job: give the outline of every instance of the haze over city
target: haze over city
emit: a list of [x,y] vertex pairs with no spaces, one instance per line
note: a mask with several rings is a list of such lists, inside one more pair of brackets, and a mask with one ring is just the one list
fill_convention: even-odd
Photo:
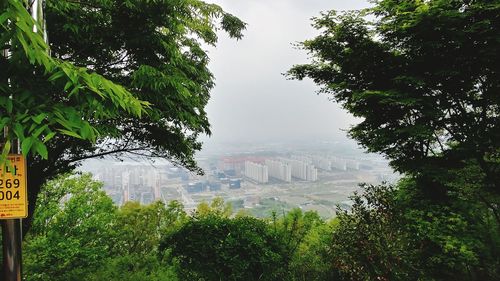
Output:
[[123,281],[258,280],[275,281],[429,280],[500,281],[500,14],[500,0],[0,0],[0,152],[0,214],[2,259],[0,280],[11,281]]
[[213,135],[209,139],[203,138],[207,146],[224,142],[253,141],[275,141],[331,139],[345,139],[345,130],[357,122],[355,118],[330,100],[326,94],[316,95],[318,88],[310,81],[297,81],[287,80],[283,74],[293,65],[307,62],[307,53],[294,47],[295,43],[312,38],[319,33],[311,25],[311,18],[320,15],[321,11],[361,9],[369,6],[368,1],[361,0],[347,1],[332,1],[280,0],[274,1],[258,0],[254,1],[238,0],[211,0],[229,12],[239,17],[248,24],[242,40],[236,41],[228,38],[224,33],[220,33],[220,40],[216,48],[208,48],[211,59],[210,67],[216,78],[216,86],[212,93],[207,109]]
[[274,1],[214,0],[209,2],[217,4],[247,23],[243,39],[236,41],[221,31],[217,47],[206,46],[211,60],[209,66],[216,79],[216,86],[212,91],[207,110],[212,129],[212,137],[202,136],[203,148],[197,155],[197,163],[205,171],[205,176],[198,176],[160,161],[153,167],[137,160],[120,163],[90,162],[83,168],[105,183],[105,188],[119,206],[132,199],[146,204],[154,200],[180,200],[188,210],[193,210],[201,202],[209,202],[218,197],[232,204],[235,210],[246,209],[255,215],[264,217],[274,210],[288,210],[298,207],[305,210],[314,210],[324,217],[333,215],[338,204],[348,208],[350,203],[349,198],[360,182],[377,183],[386,180],[394,181],[397,177],[381,156],[364,154],[355,142],[347,138],[346,130],[359,121],[324,94],[316,95],[318,88],[310,81],[300,81],[288,80],[284,73],[294,65],[308,62],[308,54],[293,45],[318,35],[318,31],[311,27],[311,17],[321,16],[321,11],[362,9],[368,7],[368,1]]

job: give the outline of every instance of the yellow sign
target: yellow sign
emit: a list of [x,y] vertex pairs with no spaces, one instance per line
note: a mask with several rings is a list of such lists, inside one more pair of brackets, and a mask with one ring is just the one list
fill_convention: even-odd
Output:
[[0,167],[0,219],[26,218],[28,214],[27,186],[26,173],[26,165],[25,158],[19,154],[10,154],[8,157],[8,162],[4,167]]

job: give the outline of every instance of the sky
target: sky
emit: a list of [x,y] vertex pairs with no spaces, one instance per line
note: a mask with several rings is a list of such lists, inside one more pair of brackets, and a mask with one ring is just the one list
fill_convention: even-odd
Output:
[[345,138],[345,130],[358,121],[337,104],[329,100],[328,95],[315,93],[319,88],[310,81],[289,81],[282,74],[294,65],[308,62],[306,52],[296,48],[291,44],[315,37],[319,33],[311,27],[311,18],[319,15],[321,11],[358,9],[368,7],[369,3],[365,0],[208,0],[205,2],[216,3],[248,24],[243,39],[238,41],[229,38],[224,33],[220,33],[217,47],[208,49],[211,60],[210,67],[216,78],[216,87],[213,89],[207,110],[212,130],[212,137],[201,139],[208,145],[218,144],[226,142],[250,142],[322,140],[336,140]]

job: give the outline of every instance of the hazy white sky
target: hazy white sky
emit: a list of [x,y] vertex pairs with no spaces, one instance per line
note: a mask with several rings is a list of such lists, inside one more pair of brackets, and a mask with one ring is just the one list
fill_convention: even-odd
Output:
[[248,24],[244,39],[240,41],[228,39],[226,35],[220,33],[220,41],[217,48],[208,50],[212,61],[210,67],[215,74],[217,87],[212,91],[212,96],[207,108],[213,134],[209,140],[203,140],[208,144],[237,141],[274,141],[316,139],[338,139],[346,134],[341,131],[357,121],[335,103],[328,100],[328,96],[315,94],[317,87],[310,81],[288,81],[282,74],[295,64],[307,63],[307,53],[293,48],[293,43],[314,37],[318,33],[311,26],[310,18],[319,15],[320,11],[354,9],[366,8],[369,4],[366,0],[208,0],[207,2],[217,3],[227,11],[239,17]]

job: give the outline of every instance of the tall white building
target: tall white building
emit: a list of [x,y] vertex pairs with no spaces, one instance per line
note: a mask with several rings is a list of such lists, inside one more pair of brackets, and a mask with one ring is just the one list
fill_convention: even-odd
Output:
[[279,159],[285,163],[289,164],[291,167],[291,171],[292,177],[293,177],[304,180],[311,181],[315,181],[319,178],[318,177],[317,169],[312,165],[302,161],[293,159]]
[[246,160],[245,165],[245,176],[259,183],[267,183],[268,181],[269,174],[268,173],[268,168],[267,166],[252,162]]
[[130,200],[130,173],[127,171],[125,171],[121,173],[122,185],[121,183],[123,195],[123,203],[124,203]]
[[329,159],[322,157],[318,156],[314,156],[312,160],[312,164],[316,167],[326,171],[331,171],[332,167],[332,163]]
[[161,195],[161,175],[160,173],[156,171],[155,174],[155,179],[153,188],[154,194],[154,199],[157,200],[162,200]]
[[315,165],[308,165],[306,169],[306,180],[309,181],[317,181],[318,179],[318,170],[313,166]]
[[265,163],[268,168],[269,176],[286,182],[291,182],[292,172],[291,167],[289,164],[279,161],[266,159]]

